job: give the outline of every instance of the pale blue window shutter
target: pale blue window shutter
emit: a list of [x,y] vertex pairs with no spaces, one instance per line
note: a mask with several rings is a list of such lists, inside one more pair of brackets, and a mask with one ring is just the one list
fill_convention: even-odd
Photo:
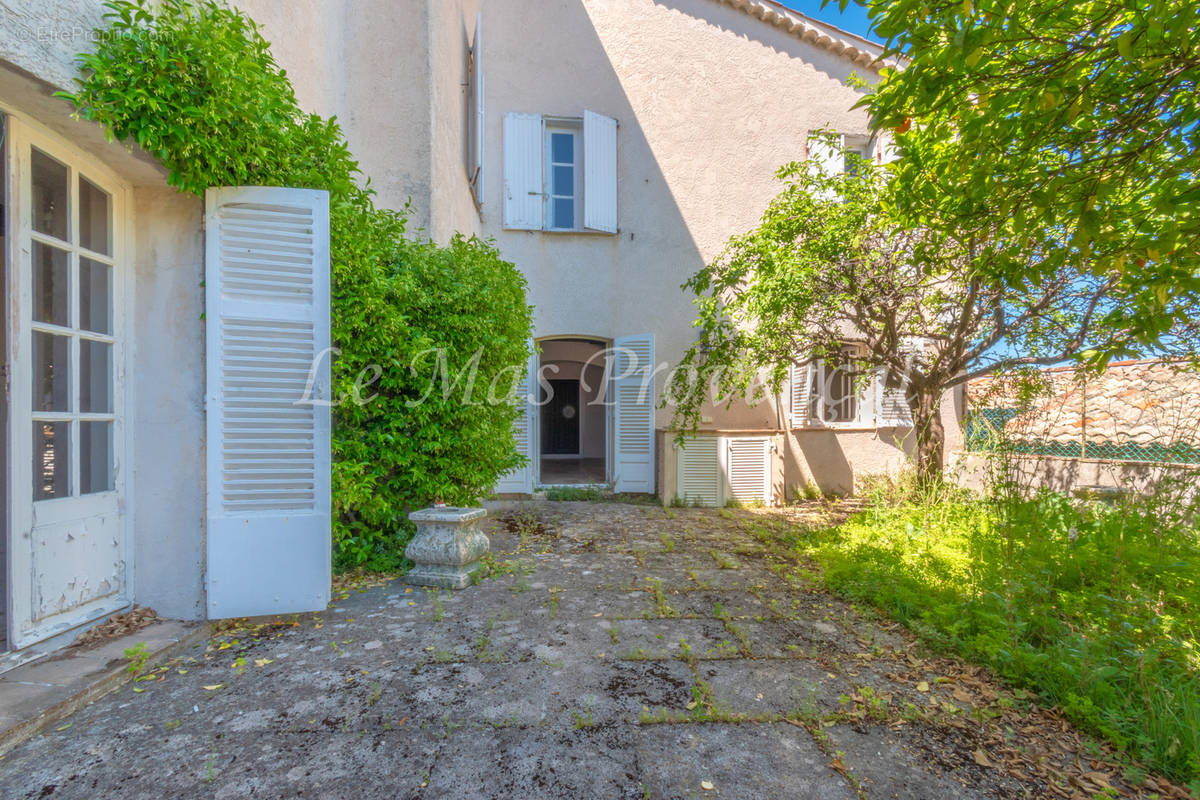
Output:
[[536,439],[534,425],[536,418],[533,413],[537,382],[536,374],[539,357],[535,347],[531,347],[531,353],[518,382],[515,388],[513,400],[518,410],[518,417],[513,423],[514,446],[518,453],[528,459],[526,464],[500,477],[494,489],[496,493],[532,494],[536,467]]
[[790,406],[790,423],[792,428],[799,428],[808,427],[811,422],[811,411],[810,406],[813,365],[810,361],[802,365],[791,365],[789,370]]
[[544,203],[543,198],[543,119],[539,114],[505,113],[503,131],[504,165],[504,227],[509,229],[530,230],[540,230],[543,226]]
[[617,176],[616,161],[617,143],[617,120],[589,111],[584,112],[584,227],[590,230],[612,233],[617,232]]
[[326,191],[277,187],[226,187],[206,190],[206,262],[207,568],[206,573],[207,615],[213,619],[325,610],[330,597],[331,542],[330,281],[329,196]]
[[654,416],[655,403],[654,358],[654,334],[643,334],[614,339],[613,353],[616,363],[612,381],[612,400],[615,404],[614,413],[615,433],[615,490],[619,492],[653,492],[655,477],[655,439]]

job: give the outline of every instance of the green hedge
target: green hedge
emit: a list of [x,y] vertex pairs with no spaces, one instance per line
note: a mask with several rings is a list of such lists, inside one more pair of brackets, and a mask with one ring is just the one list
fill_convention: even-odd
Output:
[[[332,363],[334,398],[349,398],[333,410],[333,488],[335,561],[340,567],[397,568],[409,528],[405,512],[435,500],[471,504],[504,472],[520,463],[510,432],[515,410],[505,398],[527,356],[531,319],[523,275],[488,242],[456,235],[446,246],[407,237],[405,214],[376,207],[336,121],[301,111],[290,83],[251,19],[216,1],[106,2],[108,28],[99,33],[96,53],[80,55],[82,74],[75,93],[63,93],[82,117],[103,125],[111,138],[136,143],[168,168],[170,184],[198,195],[212,185],[270,185],[327,189],[331,199],[332,339],[341,352]],[[428,352],[442,347],[453,378],[465,367],[475,369],[475,404],[465,404],[462,384],[448,396],[440,391],[439,360]],[[439,390],[425,398],[433,377]]]

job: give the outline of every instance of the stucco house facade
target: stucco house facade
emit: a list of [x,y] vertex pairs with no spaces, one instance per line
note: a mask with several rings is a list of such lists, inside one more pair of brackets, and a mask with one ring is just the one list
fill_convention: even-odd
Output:
[[[882,47],[769,2],[738,0],[561,0],[532,4],[506,0],[360,2],[345,10],[312,0],[284,9],[270,0],[244,0],[309,109],[338,116],[384,204],[399,208],[411,196],[417,225],[440,241],[456,230],[492,238],[528,278],[540,356],[530,366],[531,406],[518,444],[530,457],[531,468],[506,478],[496,490],[517,495],[561,483],[609,483],[619,491],[655,491],[667,502],[782,502],[803,486],[841,494],[853,491],[855,476],[893,471],[904,465],[913,444],[903,404],[873,389],[857,401],[821,374],[798,375],[786,392],[754,407],[713,408],[704,417],[697,446],[676,448],[670,408],[659,407],[667,373],[695,338],[693,305],[679,285],[719,253],[730,235],[750,229],[779,188],[773,177],[780,164],[810,156],[809,136],[818,129],[841,133],[848,148],[882,160],[888,144],[873,137],[850,77],[876,81]],[[344,54],[335,69],[313,57],[309,39],[293,35],[300,18],[329,38],[323,49]],[[963,393],[951,392],[944,403],[949,450],[958,446]],[[644,393],[619,376],[648,362],[654,366],[653,390]],[[838,395],[822,404],[809,386]],[[733,461],[745,468],[731,484]]]
[[[809,484],[831,492],[852,492],[857,476],[900,469],[912,444],[903,409],[879,386],[858,395],[819,365],[797,371],[787,392],[759,404],[707,409],[696,441],[680,450],[661,399],[667,371],[695,339],[693,306],[680,284],[718,254],[729,236],[752,227],[778,187],[772,176],[781,163],[822,154],[808,147],[811,132],[830,128],[866,157],[886,158],[886,143],[873,138],[850,77],[876,81],[880,46],[762,0],[239,0],[234,3],[259,23],[306,110],[337,117],[381,205],[399,209],[411,202],[410,229],[443,242],[455,231],[491,238],[528,278],[539,353],[527,367],[525,416],[516,437],[531,466],[502,480],[496,492],[524,494],[546,485],[594,483],[703,504],[783,502]],[[236,232],[279,223],[308,236],[305,294],[281,299],[271,332],[304,328],[303,354],[320,353],[327,326],[327,241],[322,289],[320,197],[217,194],[205,201],[171,190],[161,167],[145,154],[106,141],[99,127],[71,118],[71,107],[52,93],[73,84],[76,53],[89,48],[104,11],[100,0],[55,0],[6,8],[0,16],[0,111],[4,116],[4,246],[6,327],[4,596],[9,650],[45,641],[134,602],[186,619],[322,607],[321,588],[295,588],[293,574],[317,575],[328,563],[317,528],[296,521],[328,514],[327,411],[288,417],[317,446],[301,454],[303,482],[268,494],[238,485],[237,427],[225,381],[242,356],[235,346],[258,321],[236,315],[255,293],[215,255]],[[307,543],[294,564],[263,567],[241,533],[254,524],[268,537],[298,532]],[[956,392],[943,405],[950,450],[956,447],[963,402]],[[275,413],[266,404],[244,413]]]

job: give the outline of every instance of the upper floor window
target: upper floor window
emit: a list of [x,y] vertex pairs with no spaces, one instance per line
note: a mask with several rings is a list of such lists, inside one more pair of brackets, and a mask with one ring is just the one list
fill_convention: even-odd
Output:
[[863,162],[887,163],[896,157],[890,141],[882,137],[873,138],[863,135],[837,134],[826,131],[809,131],[808,154],[810,159],[816,162],[825,175],[856,174]]
[[579,124],[558,123],[553,125],[547,124],[545,137],[547,165],[546,172],[547,180],[545,226],[547,230],[571,231],[577,229],[580,218],[579,212],[582,199],[582,172]]
[[504,228],[564,232],[594,232],[617,233],[616,192],[616,120],[586,110],[582,118],[566,118],[510,112],[504,116]]

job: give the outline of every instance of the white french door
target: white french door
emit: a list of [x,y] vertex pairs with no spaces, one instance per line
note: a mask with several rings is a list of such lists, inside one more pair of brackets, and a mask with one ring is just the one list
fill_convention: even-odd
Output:
[[9,211],[5,232],[7,252],[6,341],[10,369],[8,429],[9,643],[20,648],[119,609],[128,603],[128,546],[125,511],[123,367],[124,363],[123,236],[125,189],[113,174],[80,151],[29,123],[6,117]]

